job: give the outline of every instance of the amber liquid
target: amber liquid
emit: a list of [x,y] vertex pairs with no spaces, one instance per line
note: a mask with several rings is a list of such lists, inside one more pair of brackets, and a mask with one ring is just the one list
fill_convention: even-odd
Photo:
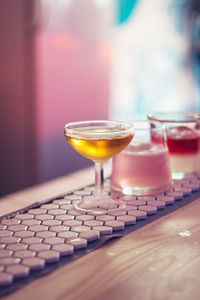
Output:
[[[85,127],[73,129],[74,134],[70,136],[71,135],[65,135],[67,140],[75,150],[84,156],[93,161],[98,162],[104,161],[112,157],[123,150],[130,142],[133,137],[133,133],[131,133],[124,135],[123,131],[119,130],[119,135],[116,136],[117,129],[113,129],[109,127],[105,126],[97,127]],[[81,138],[78,134],[78,132],[84,132],[84,134],[88,133],[89,134]],[[113,138],[111,134],[113,130],[115,133],[113,136]],[[100,133],[102,133],[102,137],[99,136]],[[95,133],[99,133],[97,134],[95,138]],[[108,134],[106,137],[106,132]],[[76,133],[77,130],[77,135]]]

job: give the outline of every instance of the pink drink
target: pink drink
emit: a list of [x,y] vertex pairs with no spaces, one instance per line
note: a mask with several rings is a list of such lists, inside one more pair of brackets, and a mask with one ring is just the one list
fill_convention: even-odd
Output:
[[120,191],[125,194],[152,194],[162,192],[168,189],[171,185],[171,175],[169,159],[168,152],[167,148],[162,145],[146,143],[130,145],[123,151],[117,155],[113,159],[113,167],[111,179],[111,185],[114,190]]

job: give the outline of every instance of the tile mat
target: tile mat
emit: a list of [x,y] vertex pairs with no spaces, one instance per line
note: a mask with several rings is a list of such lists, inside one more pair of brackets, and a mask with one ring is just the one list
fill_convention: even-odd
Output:
[[78,212],[73,209],[73,202],[84,197],[90,197],[94,189],[93,185],[87,186],[81,189],[72,191],[41,203],[36,203],[23,209],[4,216],[0,218],[0,297],[12,292],[35,279],[45,275],[66,264],[100,247],[107,242],[115,238],[120,237],[173,211],[183,206],[200,197],[200,174],[198,175],[175,181],[171,190],[162,194],[151,196],[125,196],[121,194],[110,191],[109,184],[109,179],[106,180],[105,187],[107,193],[120,198],[124,204],[123,208],[114,207],[106,211],[104,216],[95,216]]

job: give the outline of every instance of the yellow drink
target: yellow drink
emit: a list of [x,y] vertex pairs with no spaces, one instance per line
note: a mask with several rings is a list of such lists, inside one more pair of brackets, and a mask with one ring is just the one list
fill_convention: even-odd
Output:
[[[125,136],[122,130],[118,129],[107,126],[94,126],[90,127],[82,127],[73,129],[73,134],[69,135],[65,134],[67,140],[75,150],[84,156],[96,162],[104,161],[119,153],[129,144],[133,137],[133,133],[127,133]],[[82,133],[85,133],[83,138]],[[96,137],[94,136],[96,132]],[[113,136],[112,134],[113,131]]]

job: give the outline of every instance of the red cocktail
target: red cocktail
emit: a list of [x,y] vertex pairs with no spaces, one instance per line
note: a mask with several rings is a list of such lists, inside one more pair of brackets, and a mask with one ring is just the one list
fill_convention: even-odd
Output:
[[162,124],[165,130],[166,134],[167,143],[170,155],[170,159],[173,176],[175,178],[179,178],[183,177],[188,174],[192,174],[200,171],[200,128],[199,130],[200,117],[198,113],[156,113],[148,116],[151,121],[153,127],[159,126]]

